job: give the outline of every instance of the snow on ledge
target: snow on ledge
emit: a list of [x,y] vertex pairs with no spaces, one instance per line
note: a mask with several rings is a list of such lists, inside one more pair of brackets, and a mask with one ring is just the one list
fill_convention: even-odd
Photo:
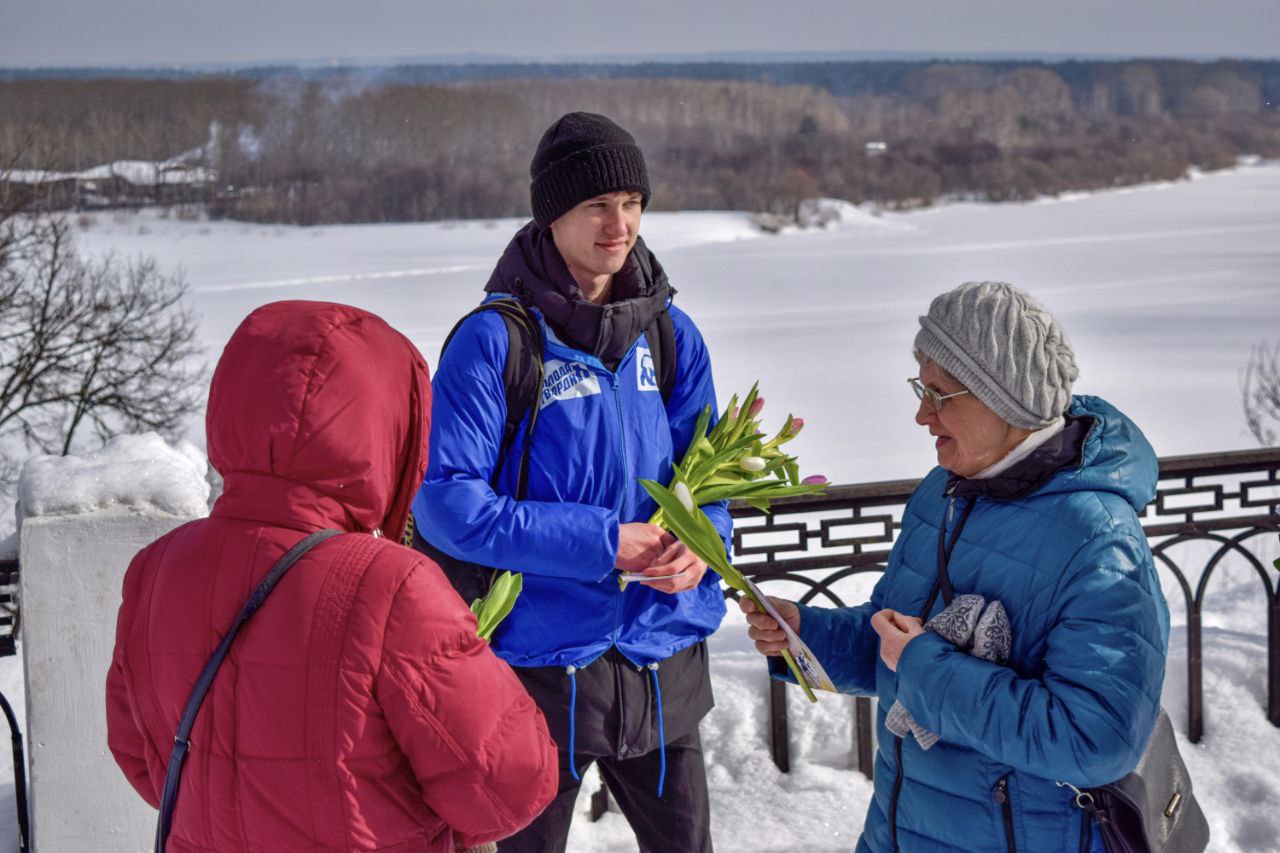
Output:
[[131,514],[201,517],[207,514],[210,486],[207,479],[208,463],[203,453],[185,439],[173,447],[153,431],[144,434],[116,436],[99,450],[82,456],[34,456],[24,465],[19,479],[17,512],[19,526],[24,519],[38,516],[71,515],[123,509]]

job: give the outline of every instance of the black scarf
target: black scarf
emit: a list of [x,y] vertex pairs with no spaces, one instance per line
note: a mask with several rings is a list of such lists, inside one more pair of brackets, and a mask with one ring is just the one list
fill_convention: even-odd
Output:
[[488,293],[510,293],[539,310],[561,341],[597,358],[612,371],[638,338],[666,308],[672,291],[664,271],[639,237],[620,271],[613,276],[611,301],[603,306],[592,303],[585,298],[556,247],[550,231],[530,222],[515,235],[499,260],[485,288]]

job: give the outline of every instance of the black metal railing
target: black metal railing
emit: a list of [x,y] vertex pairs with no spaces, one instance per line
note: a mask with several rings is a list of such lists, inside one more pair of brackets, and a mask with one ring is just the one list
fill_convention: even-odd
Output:
[[[2,560],[0,564],[0,657],[16,655],[19,613],[19,563],[15,560]],[[29,830],[28,821],[24,745],[16,715],[6,697],[0,692],[0,710],[10,727],[15,791],[15,801],[19,832],[19,851],[23,853],[28,849]]]
[[[1160,569],[1172,575],[1181,591],[1187,614],[1188,735],[1194,743],[1203,735],[1202,612],[1210,579],[1232,556],[1252,568],[1260,579],[1267,616],[1267,718],[1280,727],[1280,576],[1258,552],[1264,537],[1280,532],[1280,449],[1161,458],[1159,491],[1140,519]],[[799,600],[806,605],[822,599],[837,607],[859,602],[844,602],[838,589],[860,574],[882,572],[901,523],[903,506],[919,480],[905,480],[831,487],[825,496],[779,500],[767,516],[743,504],[734,503],[734,564],[758,584],[791,582],[805,588]],[[770,747],[776,765],[785,772],[790,766],[785,684],[770,682]],[[857,767],[870,778],[873,764],[871,699],[859,697],[854,704],[854,751]]]

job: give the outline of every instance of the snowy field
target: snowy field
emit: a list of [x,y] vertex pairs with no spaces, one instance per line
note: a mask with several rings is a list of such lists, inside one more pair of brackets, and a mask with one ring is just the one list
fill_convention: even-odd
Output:
[[[1082,368],[1077,390],[1106,397],[1134,418],[1162,456],[1250,448],[1241,412],[1239,380],[1253,345],[1280,340],[1280,165],[1259,165],[1180,182],[1025,204],[956,204],[918,212],[877,216],[850,208],[840,227],[765,237],[740,213],[648,214],[641,229],[709,343],[722,399],[760,379],[772,425],[791,410],[809,422],[794,446],[807,469],[841,483],[920,476],[932,465],[931,445],[912,419],[917,404],[904,379],[916,372],[909,345],[932,296],[965,280],[1005,279],[1035,294],[1064,323]],[[238,321],[255,306],[282,298],[350,302],[377,312],[410,337],[433,364],[452,322],[480,299],[482,285],[518,221],[306,228],[181,221],[149,213],[92,215],[78,237],[83,251],[155,256],[163,269],[186,271],[211,364]],[[872,788],[850,765],[851,699],[823,695],[816,707],[791,696],[793,771],[780,775],[767,755],[764,670],[734,612],[712,640],[716,709],[704,723],[716,845],[722,851],[851,850]],[[1280,851],[1280,732],[1265,721],[1265,607],[1257,579],[1238,572],[1216,576],[1205,611],[1205,738],[1198,746],[1182,745],[1219,851]],[[1186,729],[1184,616],[1180,599],[1171,599],[1174,619],[1165,701],[1180,733]],[[612,813],[595,825],[578,819],[569,843],[573,851],[635,851],[625,820]],[[0,689],[19,706],[23,689],[16,660],[0,661]],[[12,790],[0,782],[0,832],[13,837]],[[0,779],[7,779],[7,751],[0,754]],[[202,425],[192,424],[192,440],[202,445]]]

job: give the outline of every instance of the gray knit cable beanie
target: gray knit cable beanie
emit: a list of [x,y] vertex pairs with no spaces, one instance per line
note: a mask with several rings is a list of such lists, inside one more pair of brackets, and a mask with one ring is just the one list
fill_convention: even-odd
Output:
[[956,379],[1005,421],[1019,428],[1036,430],[1047,426],[1062,415],[1070,405],[1072,384],[1079,374],[1067,336],[1043,305],[1026,293],[1004,282],[968,282],[933,299],[927,315],[919,317],[921,328],[915,339],[915,348]]

